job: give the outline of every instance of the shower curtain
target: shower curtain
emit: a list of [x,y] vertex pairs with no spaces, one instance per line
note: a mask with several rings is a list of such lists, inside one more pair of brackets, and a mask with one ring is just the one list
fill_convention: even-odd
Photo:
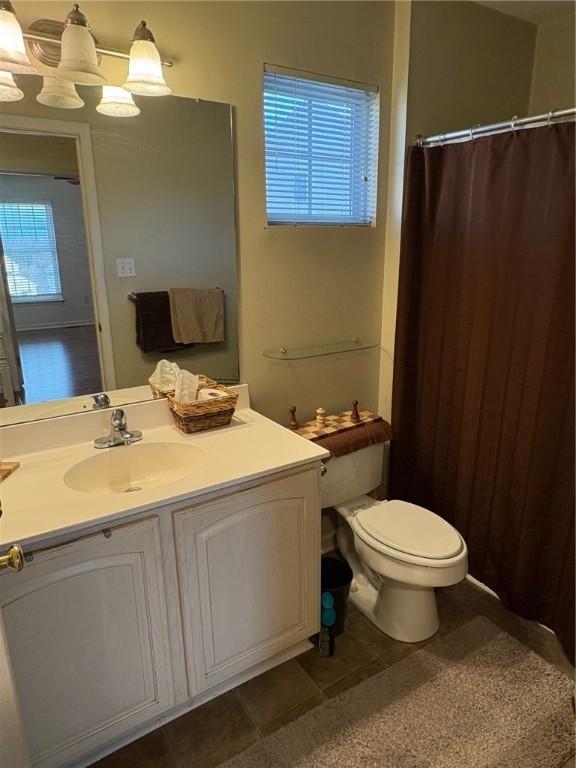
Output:
[[468,541],[470,573],[495,591],[506,605],[523,617],[541,622],[555,630],[570,658],[574,656],[574,123],[554,125],[490,136],[458,144],[409,150],[405,194],[393,392],[390,497],[405,499],[432,509],[455,526]]

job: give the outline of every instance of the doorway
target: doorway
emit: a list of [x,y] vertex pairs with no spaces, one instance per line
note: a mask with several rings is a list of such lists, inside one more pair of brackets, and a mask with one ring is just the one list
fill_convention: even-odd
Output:
[[[57,400],[100,391],[103,385],[96,328],[90,265],[85,229],[82,192],[76,152],[76,141],[71,137],[0,133],[0,228],[4,310],[10,329],[4,328],[4,347],[11,342],[16,363],[10,371],[15,404],[32,404],[50,400]],[[3,397],[3,405],[9,404],[9,397]]]

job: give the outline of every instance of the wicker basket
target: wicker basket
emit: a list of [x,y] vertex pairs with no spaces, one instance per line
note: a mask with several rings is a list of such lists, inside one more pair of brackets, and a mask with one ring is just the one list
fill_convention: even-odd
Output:
[[153,395],[153,398],[156,399],[166,398],[169,394],[174,396],[174,390],[166,391],[162,391],[157,388],[149,381],[149,385]]
[[200,376],[200,384],[199,389],[207,388],[216,389],[225,394],[221,397],[183,404],[175,400],[173,392],[166,394],[171,412],[177,427],[182,431],[187,434],[229,424],[234,413],[238,398],[238,393],[204,376]]

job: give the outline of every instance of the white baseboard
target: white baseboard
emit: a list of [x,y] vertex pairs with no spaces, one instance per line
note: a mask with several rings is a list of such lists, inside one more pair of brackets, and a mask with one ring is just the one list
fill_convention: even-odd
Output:
[[464,577],[480,589],[486,592],[496,599],[500,601],[499,597],[494,591],[478,580],[474,577],[469,574]]
[[[480,581],[469,574],[467,574],[465,578],[476,586],[501,602],[500,598],[495,592]],[[547,626],[539,622],[534,622],[544,629],[550,633],[555,635],[553,630]]]
[[71,321],[39,324],[23,326],[15,328],[17,333],[21,332],[63,328],[76,327],[95,326],[95,320],[81,321]]

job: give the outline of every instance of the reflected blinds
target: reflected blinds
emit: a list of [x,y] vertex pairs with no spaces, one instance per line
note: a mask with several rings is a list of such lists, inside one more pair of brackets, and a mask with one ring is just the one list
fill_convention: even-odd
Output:
[[2,241],[7,278],[11,297],[16,301],[58,300],[62,298],[52,208],[50,202],[26,203],[0,203],[0,234]]

